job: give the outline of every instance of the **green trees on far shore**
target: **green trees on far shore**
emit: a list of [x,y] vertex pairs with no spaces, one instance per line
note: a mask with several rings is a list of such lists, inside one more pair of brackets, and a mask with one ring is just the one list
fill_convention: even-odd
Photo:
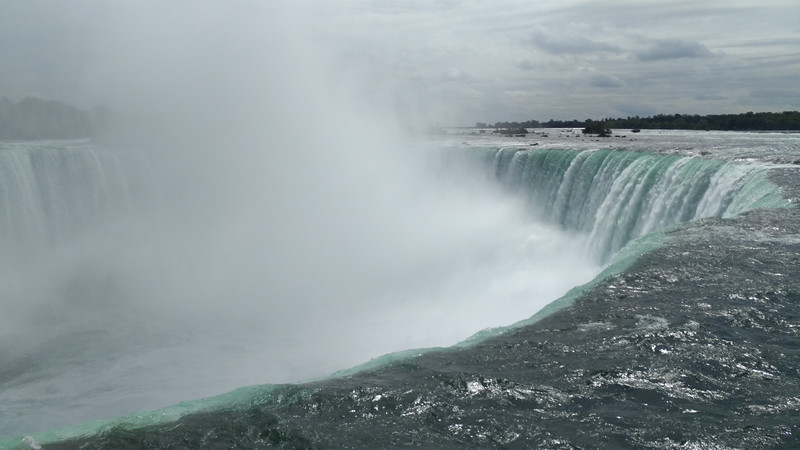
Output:
[[610,128],[605,122],[599,121],[595,121],[587,120],[585,125],[583,128],[583,134],[596,134],[600,137],[609,137],[612,133]]
[[[702,115],[660,114],[649,117],[608,118],[597,121],[589,119],[584,121],[574,120],[550,120],[546,122],[541,122],[534,120],[523,122],[498,122],[494,124],[493,128],[577,128],[596,127],[602,124],[608,129],[672,129],[705,130],[767,131],[772,130],[800,130],[800,111],[787,111],[777,113],[769,112],[734,114]],[[477,128],[486,128],[486,124],[478,123]]]

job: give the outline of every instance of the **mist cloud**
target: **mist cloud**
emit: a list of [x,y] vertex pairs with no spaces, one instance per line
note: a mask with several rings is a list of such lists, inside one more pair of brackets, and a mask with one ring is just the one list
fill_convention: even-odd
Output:
[[[85,90],[137,118],[134,136],[123,136],[109,152],[145,162],[139,167],[120,162],[122,179],[140,180],[126,191],[139,198],[129,205],[121,198],[90,225],[28,256],[31,263],[9,272],[18,280],[5,302],[15,306],[19,333],[31,332],[37,323],[72,330],[91,320],[90,329],[109,327],[116,337],[146,327],[136,344],[149,349],[148,336],[164,334],[175,340],[157,344],[160,352],[175,352],[171,371],[199,365],[216,376],[212,389],[222,390],[251,382],[282,381],[325,374],[385,353],[410,347],[451,344],[486,326],[506,324],[532,312],[575,282],[549,273],[556,265],[535,253],[569,253],[547,245],[567,241],[556,231],[534,224],[517,203],[505,200],[478,180],[444,180],[434,150],[402,133],[394,105],[360,83],[370,77],[341,66],[327,47],[305,32],[314,21],[304,5],[202,2],[189,11],[178,3],[126,3],[108,10],[94,30]],[[230,379],[220,375],[206,363],[181,358],[201,354],[209,342],[233,344],[257,366]],[[496,279],[528,272],[535,274],[514,283],[516,291],[494,296]],[[488,311],[474,303],[486,298],[512,302]],[[540,244],[519,250],[517,243],[533,236],[551,236]],[[469,82],[466,72],[454,70],[452,84]],[[457,98],[464,93],[440,89],[440,98]],[[28,303],[25,292],[34,293],[38,300]]]

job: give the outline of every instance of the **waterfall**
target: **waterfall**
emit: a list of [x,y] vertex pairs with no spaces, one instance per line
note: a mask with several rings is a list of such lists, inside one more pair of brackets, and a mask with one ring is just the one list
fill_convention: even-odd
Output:
[[581,151],[560,149],[469,148],[446,151],[448,161],[452,162],[452,156],[462,160],[465,152],[473,164],[483,167],[490,177],[496,178],[505,189],[522,198],[537,217],[571,232],[586,234],[593,253],[603,260],[607,260],[630,241],[649,233],[675,224],[706,217],[729,217],[754,208],[783,206],[784,202],[776,186],[765,178],[767,166],[763,164],[728,162],[703,158],[606,149]]
[[136,203],[152,183],[147,182],[148,174],[145,160],[131,153],[114,152],[99,149],[88,141],[34,141],[36,142],[5,143],[0,149],[0,247],[6,257],[14,257],[50,249],[66,242],[102,223],[105,218],[136,207]]

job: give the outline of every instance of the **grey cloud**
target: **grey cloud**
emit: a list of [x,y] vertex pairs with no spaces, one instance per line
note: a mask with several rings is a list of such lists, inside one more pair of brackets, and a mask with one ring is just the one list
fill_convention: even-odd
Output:
[[553,37],[541,31],[537,31],[532,34],[529,39],[529,43],[541,50],[548,53],[557,55],[562,54],[584,54],[602,52],[618,53],[621,51],[619,47],[602,42],[591,40],[582,36],[573,36]]
[[695,97],[692,98],[699,101],[719,101],[728,100],[728,97],[721,95],[716,95],[701,94],[693,96]]
[[615,77],[601,74],[590,77],[589,83],[591,86],[608,89],[609,88],[614,89],[619,88],[624,86],[621,80]]
[[537,65],[536,64],[533,60],[527,59],[516,63],[516,67],[523,70],[532,70],[536,69]]
[[[308,25],[292,27],[310,50],[296,51],[293,41],[281,42],[293,65],[316,59],[324,66],[324,76],[353,84],[372,102],[384,102],[409,121],[468,123],[487,120],[524,120],[536,114],[557,118],[607,115],[613,101],[636,105],[646,97],[656,111],[661,108],[683,112],[749,109],[785,109],[793,95],[765,96],[752,90],[767,87],[792,89],[797,79],[797,14],[800,10],[796,0],[763,0],[757,5],[741,1],[674,2],[670,0],[593,2],[570,0],[532,2],[528,0],[504,0],[497,2],[342,0],[334,2],[317,0],[305,2],[265,2],[296,10]],[[133,57],[114,20],[133,24],[132,12],[169,7],[179,15],[196,16],[199,8],[187,8],[184,3],[146,1],[138,2],[39,2],[0,0],[0,59],[5,62],[0,74],[1,94],[17,100],[29,95],[69,102],[85,108],[101,103],[113,106],[116,99],[137,101],[155,93],[177,58],[228,59],[212,37],[181,43],[189,52],[165,51],[165,44],[182,37],[169,33],[169,26],[156,25],[168,39],[162,40],[139,28],[127,33],[133,42],[149,41],[149,46],[133,46]],[[213,17],[194,26],[204,30],[241,30],[237,16],[223,22]],[[503,97],[497,104],[484,102],[504,91],[530,92],[528,97]],[[244,35],[238,45],[231,45],[232,51],[258,53]],[[237,92],[233,75],[220,80],[220,89]],[[200,2],[213,14],[216,2]],[[192,88],[186,83],[184,96],[192,101]],[[117,80],[124,80],[133,89],[119,89]],[[552,95],[552,100],[533,102],[529,99]],[[127,63],[145,58],[150,64]],[[218,63],[210,69],[225,73]]]
[[750,95],[754,97],[761,98],[782,98],[789,97],[798,96],[798,92],[785,89],[772,89],[767,88],[763,89],[759,89],[751,91]]
[[[783,36],[775,38],[769,38],[757,39],[733,43],[728,45],[731,47],[737,47],[741,48],[754,47],[781,47],[785,46],[792,47],[796,47],[800,46],[800,38],[792,36],[790,37]],[[800,32],[800,30],[796,31]]]
[[674,39],[654,41],[645,49],[634,52],[634,56],[638,59],[644,61],[685,58],[701,58],[713,56],[713,53],[705,46],[698,42],[693,42]]
[[470,73],[458,68],[452,67],[445,70],[441,73],[440,80],[445,81],[464,82],[472,80],[473,78]]
[[796,90],[782,89],[775,89],[766,88],[762,89],[757,89],[750,92],[750,97],[760,100],[786,104],[784,105],[800,106],[800,91]]

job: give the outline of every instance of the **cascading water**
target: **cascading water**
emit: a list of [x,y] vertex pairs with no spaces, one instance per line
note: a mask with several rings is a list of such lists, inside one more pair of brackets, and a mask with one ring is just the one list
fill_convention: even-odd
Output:
[[774,185],[765,179],[764,172],[768,167],[761,163],[740,163],[701,158],[608,149],[578,151],[561,149],[473,148],[466,151],[484,154],[473,161],[480,162],[510,191],[523,198],[535,215],[570,232],[588,235],[588,245],[596,256],[605,261],[629,242],[649,233],[675,224],[706,217],[730,217],[756,207],[784,207],[786,203]]
[[80,142],[56,141],[46,141],[35,144],[21,143],[5,146],[0,154],[0,227],[0,237],[6,255],[15,248],[26,253],[37,248],[42,249],[54,246],[98,222],[98,216],[108,213],[111,207],[124,207],[130,204],[130,189],[127,185],[121,163],[113,153],[99,152]]

